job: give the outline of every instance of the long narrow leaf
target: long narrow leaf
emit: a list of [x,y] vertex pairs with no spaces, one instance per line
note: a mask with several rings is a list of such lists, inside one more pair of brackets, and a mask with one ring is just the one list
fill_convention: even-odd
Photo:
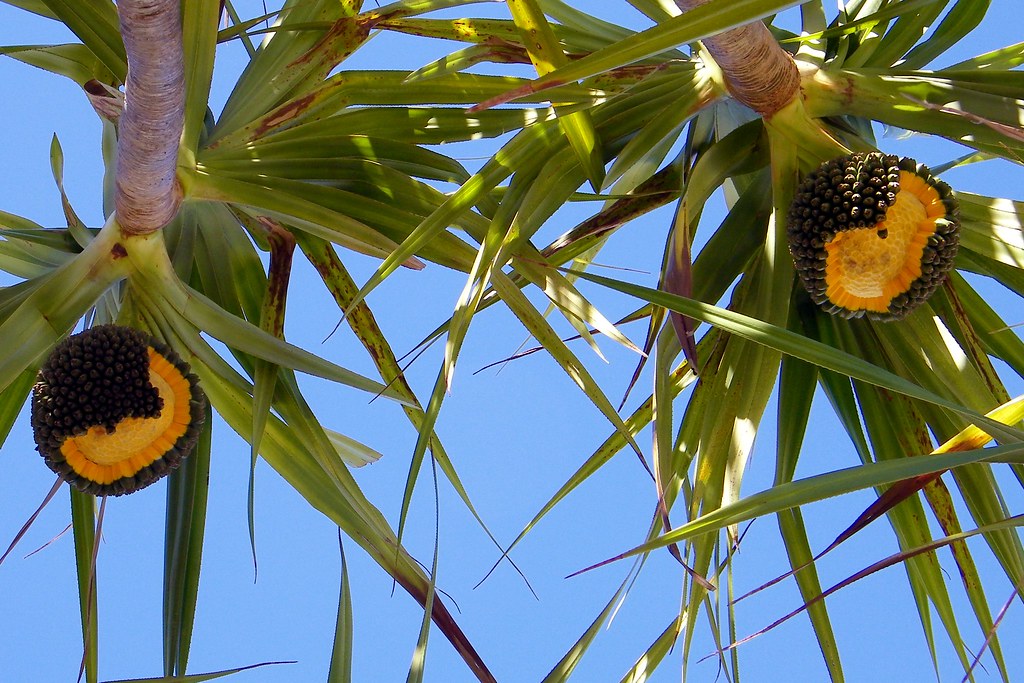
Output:
[[613,558],[589,567],[585,571],[619,560],[647,552],[753,519],[846,493],[888,484],[905,479],[982,462],[1024,462],[1024,445],[1012,444],[962,452],[937,455],[927,458],[906,458],[859,466],[794,481],[744,498],[676,528],[652,541],[635,547]]
[[347,564],[339,530],[339,545],[341,562],[340,581],[340,592],[337,618],[336,622],[334,644],[332,650],[331,662],[326,683],[350,683],[352,678],[353,632],[354,632],[350,582]]
[[98,679],[98,615],[97,582],[95,558],[96,554],[96,517],[95,498],[69,487],[71,499],[72,527],[75,541],[75,561],[78,584],[79,603],[83,644],[83,664],[87,683],[95,683]]
[[801,3],[806,0],[714,0],[693,9],[684,15],[675,17],[553,71],[525,86],[483,103],[482,109],[532,94],[544,89],[594,76],[616,68],[630,64],[672,48],[749,23]]
[[580,277],[698,319],[787,354],[817,365],[936,405],[960,414],[984,428],[996,437],[1011,442],[1020,442],[1023,436],[1020,431],[993,421],[962,405],[934,394],[909,381],[862,360],[784,329],[728,310],[639,286],[600,276],[579,272]]
[[165,546],[163,624],[164,646],[164,672],[166,676],[185,675],[194,627],[204,544],[213,418],[208,406],[205,423],[195,450],[169,477],[167,490]]

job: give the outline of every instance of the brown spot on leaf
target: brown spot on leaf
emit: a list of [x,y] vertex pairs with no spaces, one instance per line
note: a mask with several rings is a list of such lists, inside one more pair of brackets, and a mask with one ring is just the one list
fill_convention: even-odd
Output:
[[115,243],[111,248],[111,256],[115,261],[128,256],[128,253],[124,246],[120,243]]
[[261,121],[256,130],[256,134],[262,134],[279,126],[286,122],[295,118],[302,114],[314,100],[314,94],[310,93],[298,99],[291,101],[275,110]]

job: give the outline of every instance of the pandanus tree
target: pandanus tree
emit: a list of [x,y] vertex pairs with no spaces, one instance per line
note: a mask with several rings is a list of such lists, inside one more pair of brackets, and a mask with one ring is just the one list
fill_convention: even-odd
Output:
[[[677,560],[684,599],[671,623],[652,625],[653,641],[623,680],[645,680],[675,647],[687,662],[696,628],[710,627],[730,676],[739,670],[730,577],[741,523],[774,515],[828,673],[843,680],[841,657],[800,507],[838,494],[874,489],[879,499],[838,540],[844,540],[878,517],[887,517],[901,552],[879,563],[903,563],[929,646],[934,647],[933,611],[966,672],[975,665],[960,633],[968,619],[976,622],[1001,678],[1010,680],[984,575],[965,540],[980,535],[1020,602],[1024,554],[1005,487],[1020,487],[1022,405],[1003,385],[1024,372],[1023,342],[971,283],[991,279],[1017,297],[1024,295],[1024,205],[1007,199],[955,191],[939,176],[966,164],[1022,163],[1020,44],[950,64],[941,61],[984,18],[989,2],[853,0],[830,17],[822,3],[775,0],[627,0],[651,21],[638,33],[593,16],[582,2],[508,0],[505,18],[443,18],[431,13],[476,2],[403,0],[377,8],[355,0],[288,0],[267,14],[242,20],[231,5],[191,0],[4,0],[68,26],[79,43],[4,47],[4,54],[73,79],[97,109],[107,149],[106,224],[88,228],[65,202],[68,228],[47,228],[3,213],[2,266],[21,281],[0,291],[2,422],[6,434],[35,385],[41,452],[50,466],[79,486],[71,492],[88,679],[96,679],[95,496],[128,491],[91,475],[152,483],[135,469],[141,456],[100,463],[91,461],[81,428],[131,435],[120,414],[53,433],[50,396],[79,376],[64,371],[79,347],[111,346],[67,337],[79,323],[97,330],[141,329],[140,363],[167,362],[166,383],[202,387],[176,399],[193,438],[158,436],[180,464],[169,473],[164,667],[167,677],[185,673],[199,579],[213,410],[315,508],[328,517],[425,608],[419,653],[434,621],[478,680],[515,679],[515,672],[491,671],[424,570],[401,546],[411,498],[425,461],[434,464],[472,510],[469,497],[435,427],[474,316],[489,307],[506,307],[608,422],[611,433],[515,538],[496,541],[508,556],[545,515],[620,452],[634,452],[651,476],[648,540],[613,559],[668,553]],[[361,492],[350,469],[368,449],[322,426],[296,380],[297,371],[399,402],[417,435],[397,530]],[[444,339],[444,356],[434,384],[419,400],[371,313],[366,297],[397,270],[426,264],[465,273],[465,286],[450,317],[424,340]],[[362,376],[283,340],[285,304],[294,249],[312,264],[376,366],[379,380]],[[655,283],[594,274],[589,266],[614,233],[665,204],[675,207]],[[557,315],[590,346],[596,333],[641,354],[630,388],[646,365],[655,386],[625,415],[553,325]],[[862,463],[794,481],[815,393],[826,396]],[[348,69],[345,62],[380,30],[466,45],[412,72]],[[930,169],[888,151],[876,124],[945,138],[967,149],[966,155]],[[778,401],[775,486],[750,496],[739,493],[753,443],[773,394]],[[241,40],[250,58],[220,112],[208,104],[217,45]],[[629,321],[646,321],[647,333],[634,343],[583,294],[611,290],[634,304]],[[567,679],[644,563],[639,562],[604,611],[552,669],[549,680]],[[604,202],[592,216],[545,245],[535,238],[559,207],[579,199]],[[471,173],[453,157],[460,142],[495,139],[490,158]],[[955,611],[939,556],[950,551],[969,608]],[[380,259],[375,272],[359,286],[343,264],[351,252]],[[344,680],[351,635],[339,628],[332,675]],[[701,218],[713,196],[724,195],[729,211],[717,225]],[[496,75],[506,63],[530,68],[536,77]],[[159,419],[153,404],[135,420]]]

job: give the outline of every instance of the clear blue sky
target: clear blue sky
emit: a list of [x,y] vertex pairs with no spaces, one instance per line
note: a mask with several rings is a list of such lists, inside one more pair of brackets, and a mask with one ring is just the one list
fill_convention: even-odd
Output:
[[[459,621],[500,681],[537,681],[556,663],[603,607],[629,568],[623,563],[567,580],[564,576],[641,542],[651,519],[653,487],[632,454],[622,453],[556,509],[520,546],[514,556],[540,596],[536,601],[507,564],[473,591],[498,554],[448,486],[442,483],[439,586],[453,597]],[[335,528],[264,465],[257,472],[258,582],[254,585],[246,525],[247,445],[220,422],[216,423],[207,541],[190,673],[275,660],[298,660],[297,664],[252,671],[230,680],[262,682],[317,681],[326,675],[337,605],[339,562]],[[480,512],[500,541],[508,542],[611,430],[606,422],[549,359],[540,354],[473,376],[473,370],[513,353],[526,334],[510,314],[495,308],[476,319],[438,429]],[[79,214],[91,225],[101,224],[98,120],[73,83],[0,57],[0,79],[5,85],[0,208],[48,225],[64,224],[48,161],[50,138],[56,132],[64,148],[67,190]],[[67,494],[62,492],[38,520],[18,551],[0,569],[0,681],[74,681],[81,653],[77,592],[70,534],[26,560],[23,555],[60,533],[70,521]],[[165,483],[159,483],[131,497],[109,500],[99,561],[101,678],[157,676],[161,668],[161,581]],[[849,680],[932,680],[930,659],[902,568],[892,568],[845,590],[828,601]],[[421,618],[421,609],[350,541],[347,546],[355,608],[355,681],[404,681]],[[385,457],[356,474],[368,497],[395,522],[415,434],[398,409],[305,377],[303,383],[324,423],[379,450]],[[617,681],[678,611],[680,572],[666,553],[654,555],[620,612],[580,665],[576,681]],[[463,276],[432,266],[422,272],[400,271],[369,300],[397,352],[405,352],[448,316],[463,284]],[[373,367],[352,337],[341,332],[322,344],[337,320],[332,304],[305,263],[297,260],[286,332],[290,341],[369,375]],[[6,545],[52,484],[52,476],[35,453],[27,419],[20,420],[0,453],[0,543]],[[740,649],[747,679],[759,683],[826,680],[826,673],[806,619],[800,617]],[[600,258],[603,263],[650,272],[654,284],[670,213],[663,209],[616,234]],[[738,591],[758,585],[788,569],[774,519],[760,519],[746,535],[735,574]],[[853,465],[857,459],[822,399],[816,403],[800,476]],[[883,521],[856,537],[818,568],[828,586],[897,549]],[[813,546],[820,550],[873,500],[867,493],[819,504],[805,511]],[[991,15],[959,59],[1020,40],[1018,2],[994,0]],[[980,165],[946,177],[956,188],[1023,199],[1020,169]],[[741,636],[761,628],[801,603],[791,582],[743,603],[738,610]],[[414,68],[438,56],[405,51],[390,36],[380,36],[352,61],[353,68]],[[0,45],[63,41],[46,22],[0,5]],[[428,479],[421,481],[406,539],[413,555],[428,562],[433,548],[434,505]],[[578,350],[611,397],[620,395],[637,359],[614,344],[602,344],[608,365]],[[743,491],[748,494],[768,486],[774,469],[774,408],[769,405]],[[468,672],[440,634],[432,635],[426,680],[438,683],[469,681]],[[961,152],[926,139],[902,140],[880,137],[881,147],[936,165]],[[1000,630],[1011,671],[1024,675],[1024,613],[1018,601]],[[409,377],[422,398],[430,390],[440,359],[436,348],[413,364]],[[695,661],[713,648],[704,630],[694,645],[690,680],[715,681],[717,663]],[[619,0],[593,2],[600,15],[642,27],[643,21]],[[222,101],[243,53],[229,47],[215,97]],[[941,635],[938,639],[942,680],[959,680],[957,661]],[[633,308],[631,302],[594,292],[595,301],[610,319]],[[571,207],[556,217],[545,236],[559,234],[584,216],[585,208]],[[358,281],[365,280],[376,265],[370,258],[343,256]],[[678,650],[654,680],[679,681]],[[990,596],[996,610],[1010,591],[994,581]],[[981,571],[993,561],[980,543],[973,543]],[[978,647],[984,637],[965,623],[968,647]],[[646,375],[628,407],[650,391]],[[243,13],[256,14],[259,3],[239,3]],[[1024,321],[1024,314],[1002,309],[1010,321]],[[626,332],[641,341],[642,325]],[[1019,493],[1010,508],[1022,509]],[[716,224],[718,211],[704,217]]]

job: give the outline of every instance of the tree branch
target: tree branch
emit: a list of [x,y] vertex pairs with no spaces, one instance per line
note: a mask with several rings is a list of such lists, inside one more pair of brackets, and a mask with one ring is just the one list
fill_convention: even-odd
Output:
[[[770,116],[790,102],[799,92],[800,76],[794,60],[776,41],[764,23],[758,21],[706,39],[702,41],[725,75],[727,87],[736,100],[749,107],[762,116]],[[675,0],[675,4],[684,12],[711,1],[707,0]]]
[[117,7],[121,30],[128,58],[129,67],[125,90],[125,106],[119,122],[115,204],[118,223],[125,234],[147,234],[160,229],[175,217],[181,200],[181,190],[176,181],[177,156],[184,119],[184,72],[182,35],[179,0],[118,0]]

